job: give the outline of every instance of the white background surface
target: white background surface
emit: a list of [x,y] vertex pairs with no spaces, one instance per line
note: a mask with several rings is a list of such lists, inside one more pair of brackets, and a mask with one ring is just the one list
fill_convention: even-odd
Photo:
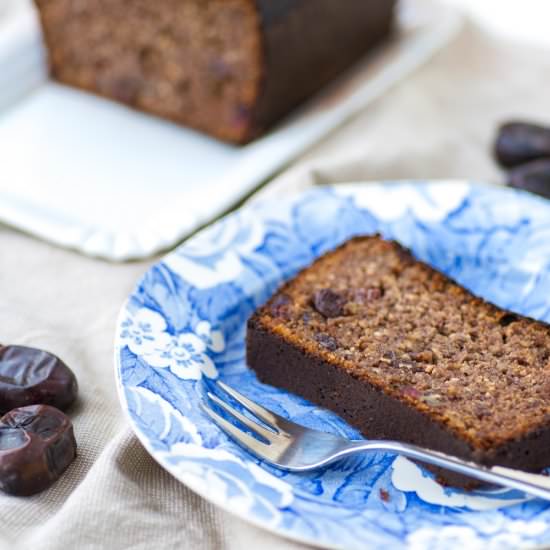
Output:
[[540,45],[550,46],[550,0],[440,0],[446,3],[460,7],[489,29],[498,34]]

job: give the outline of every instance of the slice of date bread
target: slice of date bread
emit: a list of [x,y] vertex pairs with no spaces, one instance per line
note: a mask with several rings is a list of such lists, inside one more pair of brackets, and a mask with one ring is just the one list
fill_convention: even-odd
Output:
[[[249,319],[247,338],[247,361],[263,382],[289,390],[337,413],[369,438],[395,439],[420,445],[487,465],[497,464],[537,472],[550,464],[550,328],[544,323],[505,311],[475,296],[441,273],[416,259],[399,244],[374,236],[355,238],[320,258],[285,285]],[[464,477],[445,473],[444,480],[452,484],[464,484]]]

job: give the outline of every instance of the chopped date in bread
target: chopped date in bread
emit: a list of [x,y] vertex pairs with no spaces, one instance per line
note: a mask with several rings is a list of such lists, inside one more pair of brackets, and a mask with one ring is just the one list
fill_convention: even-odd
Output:
[[345,305],[346,301],[345,297],[329,288],[324,288],[314,292],[312,298],[313,305],[317,311],[326,317],[337,317],[343,314],[343,306]]

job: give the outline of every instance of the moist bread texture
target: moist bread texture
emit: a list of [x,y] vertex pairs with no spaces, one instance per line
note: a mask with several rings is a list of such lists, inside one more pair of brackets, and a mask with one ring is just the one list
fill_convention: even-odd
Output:
[[216,0],[36,0],[49,53],[52,76],[60,81],[124,103],[130,106],[194,128],[230,142],[245,143],[261,134],[288,112],[346,69],[385,37],[390,31],[395,0]]
[[[394,439],[424,446],[486,465],[501,465],[537,472],[550,464],[550,327],[546,324],[501,309],[477,297],[446,276],[416,259],[399,244],[373,236],[355,238],[320,258],[285,285],[249,319],[247,337],[247,361],[261,381],[288,390],[337,413],[369,438]],[[443,479],[446,483],[464,485],[465,477],[445,472]]]

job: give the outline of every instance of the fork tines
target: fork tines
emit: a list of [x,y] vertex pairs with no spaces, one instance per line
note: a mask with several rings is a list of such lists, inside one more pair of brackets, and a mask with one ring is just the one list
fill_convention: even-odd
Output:
[[[226,434],[255,454],[265,457],[269,454],[269,447],[276,442],[275,438],[279,438],[282,433],[280,426],[286,422],[282,417],[252,401],[237,391],[221,381],[217,381],[216,386],[222,390],[228,400],[232,399],[238,403],[257,420],[253,420],[211,391],[206,392],[207,399],[201,402],[202,409]],[[228,418],[224,417],[212,407],[211,402],[228,414]],[[233,423],[229,419],[235,420],[249,430],[254,435],[251,435]]]

